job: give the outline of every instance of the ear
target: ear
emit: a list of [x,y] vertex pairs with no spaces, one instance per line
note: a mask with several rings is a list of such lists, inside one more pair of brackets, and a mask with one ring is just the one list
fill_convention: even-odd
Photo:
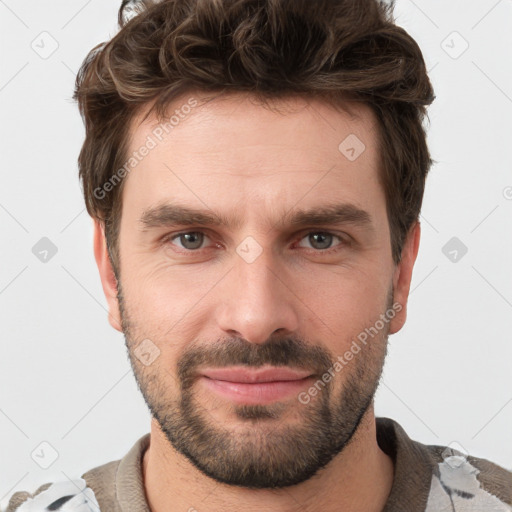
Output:
[[109,258],[104,230],[104,226],[99,220],[94,220],[94,255],[98,267],[103,290],[108,303],[109,311],[108,318],[110,325],[118,331],[122,332],[121,319],[117,294],[117,281]]
[[408,233],[402,251],[401,261],[396,265],[393,277],[393,284],[394,290],[393,303],[399,303],[402,308],[390,322],[389,334],[393,334],[399,331],[405,323],[407,314],[407,304],[412,276],[413,267],[418,253],[420,238],[420,224],[417,220],[410,229]]

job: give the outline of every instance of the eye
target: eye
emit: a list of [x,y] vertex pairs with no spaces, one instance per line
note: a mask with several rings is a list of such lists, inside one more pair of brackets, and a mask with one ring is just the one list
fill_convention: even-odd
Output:
[[[332,244],[334,239],[338,239],[341,243],[337,244],[336,247],[346,241],[340,236],[327,232],[320,232],[311,232],[306,235],[302,240],[307,240],[316,251],[327,251],[332,248]],[[299,242],[299,246],[303,246]]]
[[172,242],[177,239],[181,243],[181,248],[189,251],[193,251],[201,248],[202,244],[204,240],[209,238],[202,232],[182,232],[168,237],[163,241],[168,242]]
[[[320,231],[310,231],[300,239],[298,247],[309,248],[303,245],[303,240],[309,242],[311,249],[318,253],[324,252],[329,253],[336,251],[337,247],[349,244],[349,240],[345,240],[342,236],[328,232]],[[205,248],[204,244],[209,238],[203,231],[189,231],[168,235],[161,240],[165,244],[170,243],[183,250],[177,252],[200,252],[201,249]],[[333,246],[334,239],[339,239],[339,243]],[[215,247],[221,247],[217,242]]]

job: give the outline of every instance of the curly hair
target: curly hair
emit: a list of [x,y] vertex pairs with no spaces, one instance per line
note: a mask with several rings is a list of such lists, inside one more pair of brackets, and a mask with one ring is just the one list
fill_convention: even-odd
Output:
[[334,106],[348,105],[350,101],[361,102],[371,107],[378,121],[379,179],[385,193],[393,260],[398,264],[407,232],[419,217],[427,174],[432,164],[423,124],[427,107],[435,98],[420,48],[411,36],[394,22],[392,2],[369,0],[143,0],[137,2],[124,0],[118,13],[119,31],[113,38],[94,47],[86,57],[77,75],[74,94],[86,129],[85,139],[78,158],[79,172],[88,213],[104,225],[109,256],[115,273],[120,263],[118,244],[124,178],[107,193],[97,193],[126,162],[131,121],[149,106],[144,120],[154,111],[159,120],[164,120],[172,100],[192,90],[221,95],[230,92],[248,93],[263,102],[294,96],[320,99]]

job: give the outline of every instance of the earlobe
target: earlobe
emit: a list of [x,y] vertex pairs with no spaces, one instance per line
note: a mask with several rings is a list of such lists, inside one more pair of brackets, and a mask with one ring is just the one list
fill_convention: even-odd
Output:
[[407,315],[407,304],[414,265],[418,253],[419,247],[421,230],[419,221],[416,221],[410,229],[408,233],[402,249],[402,255],[401,260],[397,265],[393,277],[393,285],[394,293],[393,302],[400,305],[400,309],[395,316],[390,322],[389,334],[393,334],[399,331],[405,323]]
[[104,225],[99,221],[94,218],[94,232],[93,236],[94,240],[94,255],[97,264],[104,293],[107,300],[109,310],[108,319],[111,326],[118,331],[122,332],[121,320],[117,295],[118,291],[117,286],[117,281],[109,258],[104,230]]

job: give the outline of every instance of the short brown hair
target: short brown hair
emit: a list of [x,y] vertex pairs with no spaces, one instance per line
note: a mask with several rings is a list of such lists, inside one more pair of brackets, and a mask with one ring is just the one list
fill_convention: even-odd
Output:
[[380,178],[386,197],[393,261],[399,263],[405,236],[420,214],[426,175],[432,163],[427,145],[423,123],[427,107],[435,98],[420,48],[408,33],[393,22],[393,3],[375,0],[143,0],[137,4],[138,13],[129,19],[125,14],[132,9],[133,1],[124,0],[119,11],[119,31],[110,41],[99,44],[89,52],[78,73],[74,92],[86,129],[86,136],[78,159],[79,171],[88,214],[104,223],[109,255],[117,278],[120,261],[118,242],[124,179],[107,194],[97,193],[126,162],[130,123],[144,108],[153,103],[145,118],[155,110],[160,121],[165,118],[167,106],[177,97],[191,90],[220,93],[245,92],[263,100],[284,98],[295,95],[320,98],[333,105],[347,103],[347,98],[370,105],[379,122]]

